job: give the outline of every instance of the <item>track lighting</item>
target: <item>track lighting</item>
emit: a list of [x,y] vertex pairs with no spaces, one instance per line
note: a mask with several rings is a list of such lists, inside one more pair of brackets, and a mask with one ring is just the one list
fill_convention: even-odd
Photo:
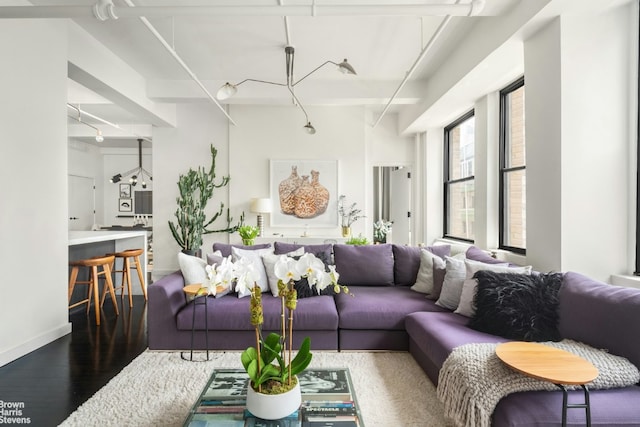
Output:
[[217,92],[215,97],[219,100],[225,100],[231,97],[237,93],[237,87],[246,82],[249,81],[286,87],[291,94],[296,104],[303,112],[307,122],[303,129],[308,133],[312,135],[316,133],[315,129],[311,124],[307,113],[293,91],[293,87],[324,66],[330,64],[337,66],[338,70],[345,74],[357,75],[354,69],[345,58],[340,64],[332,61],[326,61],[298,80],[294,82],[293,78],[295,49],[291,46],[285,46],[286,74],[286,83],[280,83],[254,79],[246,79],[236,84],[226,82]]
[[117,183],[121,181],[122,175],[120,174],[115,174],[110,180],[111,183]]

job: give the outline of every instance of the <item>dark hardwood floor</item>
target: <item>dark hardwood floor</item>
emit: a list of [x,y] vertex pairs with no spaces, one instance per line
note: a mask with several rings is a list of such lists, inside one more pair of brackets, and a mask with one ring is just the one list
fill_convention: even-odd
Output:
[[6,410],[8,403],[24,404],[21,417],[30,419],[30,426],[57,426],[135,358],[147,348],[146,305],[143,296],[134,296],[134,307],[130,310],[126,297],[124,307],[118,297],[120,315],[116,316],[112,306],[105,302],[100,326],[95,326],[95,317],[93,309],[87,317],[84,308],[79,307],[68,316],[73,325],[71,333],[0,368],[0,398]]

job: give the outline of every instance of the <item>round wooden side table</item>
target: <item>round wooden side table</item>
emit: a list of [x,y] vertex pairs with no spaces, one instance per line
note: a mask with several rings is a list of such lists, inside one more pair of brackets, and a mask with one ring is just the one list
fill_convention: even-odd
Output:
[[180,353],[182,359],[185,360],[193,361],[195,325],[196,307],[198,305],[204,305],[205,309],[205,329],[206,361],[209,361],[208,324],[208,289],[198,282],[197,284],[190,284],[183,287],[183,291],[187,300],[191,297],[193,298],[193,309],[190,352],[190,356],[188,359],[184,356],[184,352]]
[[[586,384],[594,380],[599,374],[598,369],[585,359],[564,350],[539,343],[531,342],[509,342],[500,344],[496,348],[496,354],[506,365],[519,372],[530,377],[550,382],[562,389],[563,393],[562,426],[566,426],[567,409],[585,409],[587,426],[591,426],[589,394]],[[565,385],[579,385],[584,390],[584,403],[568,404],[568,393]]]

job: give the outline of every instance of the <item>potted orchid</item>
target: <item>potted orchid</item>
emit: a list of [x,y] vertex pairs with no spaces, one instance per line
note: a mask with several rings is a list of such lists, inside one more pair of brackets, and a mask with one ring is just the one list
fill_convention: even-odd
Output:
[[329,266],[329,272],[325,271],[324,263],[312,254],[306,253],[297,260],[284,255],[275,263],[274,272],[278,280],[279,297],[281,298],[281,329],[279,334],[272,333],[263,338],[261,329],[263,322],[262,297],[260,288],[256,285],[248,287],[250,282],[246,280],[238,281],[236,288],[239,292],[250,291],[251,322],[255,329],[256,345],[248,348],[241,354],[241,361],[251,381],[247,391],[247,409],[255,415],[264,419],[278,419],[288,415],[297,409],[301,402],[301,394],[296,375],[302,372],[311,363],[310,338],[306,337],[293,358],[293,313],[297,304],[297,294],[294,282],[305,277],[310,287],[314,286],[318,293],[331,285],[336,293],[349,291],[347,287],[338,284],[339,275],[334,266]]

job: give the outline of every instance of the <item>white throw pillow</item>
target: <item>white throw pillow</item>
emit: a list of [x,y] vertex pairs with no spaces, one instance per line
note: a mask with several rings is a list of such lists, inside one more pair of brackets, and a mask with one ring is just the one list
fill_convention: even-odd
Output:
[[464,281],[459,304],[455,312],[464,316],[468,317],[472,317],[475,313],[475,307],[473,306],[473,302],[475,295],[477,291],[477,279],[466,279]]
[[179,252],[178,255],[178,262],[184,279],[185,285],[201,283],[199,284],[206,285],[208,278],[205,268],[207,264],[206,261],[198,257],[192,256]]
[[[253,265],[257,278],[258,278],[256,282],[263,292],[269,290],[269,284],[266,272],[262,260],[262,255],[273,254],[273,248],[269,248],[253,250],[246,250],[234,247],[232,247],[232,258],[234,262],[241,258],[248,259]],[[238,293],[238,297],[241,298],[249,295],[249,293],[245,294]]]
[[471,318],[475,313],[475,309],[473,303],[477,289],[477,280],[472,278],[477,271],[486,270],[499,273],[531,274],[532,266],[510,267],[508,263],[493,264],[489,264],[467,259],[465,260],[466,276],[466,280],[464,281],[460,299],[458,306],[454,312]]
[[422,249],[420,255],[420,267],[416,279],[416,283],[410,288],[414,291],[427,294],[433,293],[434,283],[433,271],[434,267],[441,269],[445,268],[445,262],[440,257],[425,249]]
[[293,251],[283,254],[277,255],[272,253],[268,254],[262,256],[262,260],[267,276],[269,288],[273,296],[278,296],[278,279],[275,274],[274,267],[278,260],[282,256],[287,256],[291,257],[304,255],[304,247],[301,247]]
[[478,271],[486,270],[498,273],[530,274],[532,270],[532,266],[510,267],[508,263],[489,264],[478,261],[466,259],[465,261],[466,273],[466,279],[472,278],[474,274]]
[[466,275],[465,264],[464,259],[457,259],[453,257],[445,257],[446,271],[440,296],[436,302],[436,305],[452,310],[456,309],[459,303],[463,285]]

